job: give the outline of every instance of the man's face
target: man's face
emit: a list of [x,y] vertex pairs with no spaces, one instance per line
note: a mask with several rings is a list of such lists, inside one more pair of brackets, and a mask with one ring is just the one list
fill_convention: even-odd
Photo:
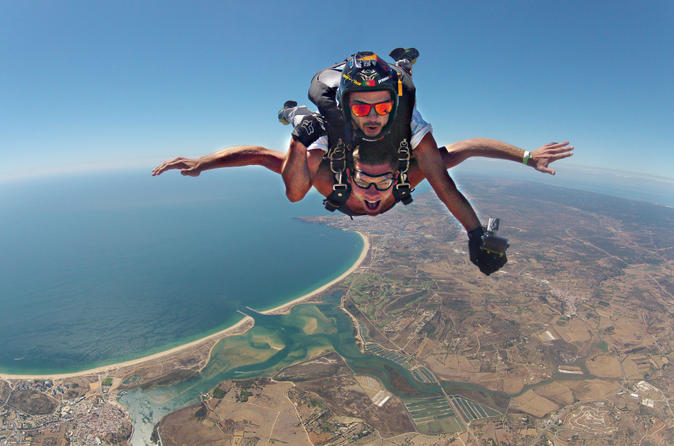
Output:
[[[352,194],[363,206],[367,214],[374,215],[381,213],[382,205],[386,199],[392,195],[393,187],[387,187],[394,183],[395,175],[394,169],[388,164],[365,164],[355,161],[353,170],[350,174],[350,178]],[[378,190],[376,186],[384,190]]]
[[[360,117],[356,116],[351,112],[353,125],[360,129],[366,137],[377,137],[381,132],[383,128],[388,122],[389,118],[389,114],[379,115],[372,106],[368,115]],[[391,93],[387,90],[379,90],[381,91],[361,92],[354,92],[349,95],[349,104],[350,108],[354,104],[374,104],[391,101]]]

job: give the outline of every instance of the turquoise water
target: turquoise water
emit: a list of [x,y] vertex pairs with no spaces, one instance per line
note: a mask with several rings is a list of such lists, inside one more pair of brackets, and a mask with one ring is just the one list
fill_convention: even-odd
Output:
[[[376,377],[391,391],[402,398],[439,395],[440,387],[434,384],[426,384],[416,381],[407,370],[392,361],[372,355],[361,353],[356,346],[352,321],[338,306],[343,291],[336,291],[321,304],[307,304],[294,307],[289,315],[271,315],[251,314],[255,319],[255,326],[244,335],[225,338],[215,346],[209,363],[198,375],[177,384],[125,392],[119,399],[129,412],[134,424],[133,446],[150,445],[149,439],[154,426],[164,415],[192,403],[198,402],[200,394],[208,392],[220,382],[227,379],[241,379],[260,376],[271,376],[286,366],[306,359],[319,351],[335,351],[343,357],[355,374],[363,374]],[[318,319],[318,331],[308,334],[302,329],[310,318]]]
[[260,309],[272,307],[312,290],[344,272],[357,258],[363,245],[359,235],[297,220],[294,216],[323,214],[318,195],[292,205],[285,198],[280,177],[257,167],[203,173],[199,178],[185,178],[174,172],[151,178],[149,171],[133,171],[9,183],[0,186],[0,319],[0,371],[8,373],[54,373],[75,371],[138,357],[192,340],[227,327],[242,317],[235,311],[245,305]]
[[[214,347],[210,361],[200,373],[184,381],[171,385],[124,391],[118,400],[127,408],[134,425],[134,432],[131,442],[133,446],[151,446],[150,437],[154,426],[168,413],[199,401],[200,395],[210,391],[221,381],[229,379],[242,379],[261,376],[271,376],[288,365],[316,356],[319,352],[335,351],[343,358],[356,375],[366,375],[375,377],[390,391],[405,402],[430,397],[444,398],[439,385],[422,383],[416,380],[406,368],[385,358],[360,351],[356,345],[353,323],[349,316],[338,306],[344,290],[339,289],[324,298],[322,304],[306,304],[295,306],[289,314],[279,315],[250,314],[255,318],[255,326],[243,335],[224,338]],[[492,392],[475,385],[464,383],[442,382],[444,389],[453,394],[481,395],[489,401],[493,398],[502,401],[499,411],[505,408],[507,397],[497,392]],[[304,329],[312,318],[316,320],[315,331],[308,332]],[[129,377],[128,382],[133,383],[136,377]]]

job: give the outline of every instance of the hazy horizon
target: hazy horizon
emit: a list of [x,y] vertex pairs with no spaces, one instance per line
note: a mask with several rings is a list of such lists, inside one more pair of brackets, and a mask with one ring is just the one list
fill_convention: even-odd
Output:
[[[455,177],[463,175],[491,175],[498,178],[524,180],[556,186],[607,194],[626,199],[636,199],[674,207],[674,177],[664,177],[623,170],[579,165],[573,162],[573,158],[559,161],[550,166],[558,172],[554,176],[540,173],[529,167],[519,166],[511,162],[498,160],[473,158],[450,170],[450,176]],[[141,175],[151,175],[153,164],[143,163],[124,166],[111,166],[99,165],[94,168],[84,166],[80,169],[45,173],[33,172],[29,174],[0,178],[0,194],[2,190],[2,185],[17,186],[32,181],[48,181],[52,179],[66,179],[101,174],[109,174],[117,172],[137,172]],[[225,169],[204,172],[199,178],[185,177],[184,182],[199,181],[202,176],[219,175],[231,175],[231,170]],[[267,170],[259,166],[248,166],[244,168],[239,167],[233,169],[240,172],[244,169],[249,172]],[[278,199],[286,201],[280,179],[278,185],[279,194]],[[172,176],[182,176],[177,171],[162,174]],[[265,172],[272,177],[278,175],[271,172]],[[600,185],[614,187],[608,189]],[[592,184],[599,187],[593,189]],[[424,187],[425,181],[419,187]],[[311,193],[317,193],[313,188]]]

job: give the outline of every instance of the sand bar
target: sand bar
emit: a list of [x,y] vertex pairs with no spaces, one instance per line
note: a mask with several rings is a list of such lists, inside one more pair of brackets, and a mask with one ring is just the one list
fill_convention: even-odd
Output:
[[0,379],[61,379],[102,373],[126,367],[133,366],[177,353],[202,344],[217,338],[229,336],[233,334],[240,334],[239,329],[248,322],[254,319],[246,315],[242,320],[231,326],[218,332],[185,344],[160,352],[136,359],[76,372],[59,374],[27,375],[16,374],[18,375],[0,373]]
[[[135,366],[193,348],[215,339],[240,334],[242,327],[255,320],[249,316],[245,316],[240,322],[218,332],[185,344],[157,353],[136,359],[76,372],[59,374],[41,374],[29,375],[0,373],[0,379],[62,379],[103,373],[126,367]],[[360,235],[363,241],[363,248],[359,257],[350,268],[338,277],[326,284],[296,299],[269,310],[259,312],[263,314],[279,314],[287,312],[294,306],[324,291],[346,277],[357,269],[366,257],[370,247],[369,239],[362,233],[355,231]]]

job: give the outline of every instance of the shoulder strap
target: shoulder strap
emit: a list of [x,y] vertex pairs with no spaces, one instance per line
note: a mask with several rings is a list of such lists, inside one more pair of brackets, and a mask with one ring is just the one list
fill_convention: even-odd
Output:
[[394,186],[393,193],[396,202],[400,201],[405,205],[410,204],[413,200],[411,194],[413,191],[408,181],[407,173],[410,165],[411,153],[406,139],[403,139],[400,143],[398,150],[398,164],[399,178],[398,183]]
[[333,212],[341,208],[345,204],[349,197],[351,192],[351,187],[345,177],[346,165],[346,147],[341,138],[336,145],[328,150],[326,157],[329,161],[331,171],[334,177],[333,189],[331,194],[324,199],[323,204],[328,211]]

